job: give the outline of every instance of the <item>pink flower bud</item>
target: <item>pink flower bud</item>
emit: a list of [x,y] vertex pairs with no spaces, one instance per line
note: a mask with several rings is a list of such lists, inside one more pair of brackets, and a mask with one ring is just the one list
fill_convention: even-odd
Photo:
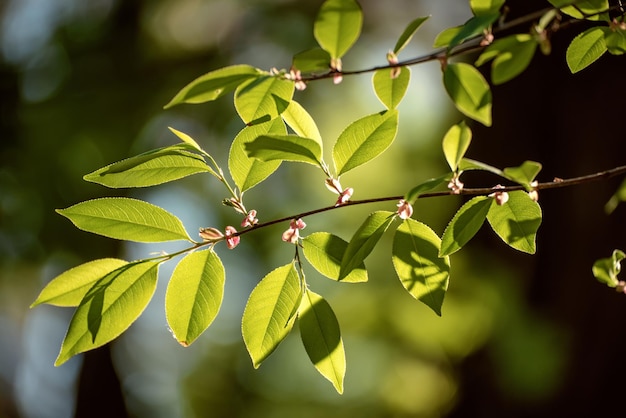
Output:
[[199,236],[205,241],[216,241],[221,240],[224,236],[221,231],[220,231],[215,228],[210,227],[208,228],[200,228]]
[[234,248],[238,245],[240,241],[240,237],[236,235],[237,231],[234,227],[228,225],[225,229],[225,234],[227,246],[230,250]]
[[413,209],[411,204],[403,199],[402,199],[398,202],[397,206],[398,208],[397,212],[398,216],[402,219],[406,219],[411,217],[413,213]]
[[464,185],[460,180],[458,175],[456,173],[453,178],[450,181],[447,186],[454,194],[460,194],[463,189]]
[[326,178],[325,183],[326,187],[332,192],[336,193],[337,194],[341,194],[342,192],[342,188],[340,183],[337,179],[331,178]]
[[307,226],[300,218],[291,220],[289,229],[285,231],[282,235],[282,241],[287,242],[294,244],[298,243],[297,242],[300,237],[299,230],[303,229]]
[[258,219],[256,218],[257,212],[257,211],[253,209],[246,216],[243,220],[241,224],[242,227],[248,227],[256,225],[258,223]]
[[[493,197],[498,205],[501,206],[505,204],[509,199],[509,194],[505,191],[497,191],[488,195],[489,197]],[[505,187],[499,184],[492,189],[496,190],[500,189],[504,189]]]
[[342,192],[340,193],[339,197],[336,202],[335,206],[339,206],[344,204],[348,202],[349,201],[353,194],[353,189],[351,188],[347,188]]

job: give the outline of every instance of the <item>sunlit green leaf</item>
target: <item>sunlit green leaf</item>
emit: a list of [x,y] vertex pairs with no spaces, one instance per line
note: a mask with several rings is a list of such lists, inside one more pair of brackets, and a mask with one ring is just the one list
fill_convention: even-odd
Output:
[[319,11],[314,24],[314,36],[320,46],[329,53],[332,59],[340,58],[345,54],[356,41],[360,35],[363,18],[361,9],[358,3],[354,0],[326,0],[322,5]]
[[508,167],[503,170],[505,177],[511,180],[524,186],[529,190],[531,190],[530,183],[534,181],[536,177],[542,168],[542,166],[540,163],[532,161],[526,161],[518,167]]
[[318,47],[317,47],[300,52],[294,55],[292,61],[292,67],[304,73],[308,73],[322,71],[329,71],[331,58],[329,53],[323,49]]
[[341,133],[334,146],[332,153],[337,175],[341,175],[371,160],[379,155],[389,147],[395,138],[398,126],[398,112],[395,110],[390,110],[364,117],[352,123]]
[[448,173],[439,177],[427,180],[421,183],[414,187],[405,195],[404,199],[408,202],[412,202],[420,196],[421,194],[429,192],[435,189],[444,184],[448,184],[452,177],[452,173]]
[[605,41],[608,52],[613,55],[623,55],[626,51],[626,30],[615,28],[612,30],[605,31]]
[[505,0],[470,0],[470,7],[474,15],[480,15],[491,14],[499,11],[502,6],[505,2]]
[[75,355],[101,346],[113,340],[126,330],[141,314],[149,302],[156,288],[159,262],[144,261],[139,263],[125,265],[111,272],[96,282],[86,294],[77,308],[72,318],[55,365],[59,366]]
[[31,305],[31,308],[43,303],[59,306],[78,306],[84,296],[94,283],[112,271],[122,266],[127,264],[127,261],[111,258],[106,258],[92,261],[85,263],[66,271],[53,279],[46,285],[37,298]]
[[463,26],[456,26],[445,29],[437,35],[433,43],[433,48],[439,48],[448,46],[452,40],[456,37],[458,33],[462,30]]
[[542,216],[540,207],[537,202],[533,201],[527,193],[523,191],[514,191],[509,193],[509,197],[508,202],[500,206],[496,204],[491,205],[488,213],[487,218],[492,228],[503,241],[513,248],[530,254],[534,254],[536,250],[536,234],[541,222]]
[[452,38],[447,45],[449,50],[450,49],[460,44],[466,40],[473,38],[477,36],[482,36],[487,29],[499,18],[499,11],[494,13],[490,13],[478,15],[471,18],[461,26],[460,30]]
[[456,171],[461,160],[464,156],[470,144],[472,137],[472,132],[471,130],[464,121],[454,125],[448,130],[443,139],[442,145],[444,154],[449,165],[452,171]]
[[608,28],[594,27],[583,31],[573,39],[567,49],[566,54],[566,60],[569,68],[572,73],[578,72],[590,65],[602,56],[607,50],[605,39],[605,31]]
[[378,211],[370,214],[355,233],[349,242],[341,261],[339,276],[340,281],[347,277],[355,269],[360,268],[364,260],[371,252],[391,223],[394,218],[394,213],[386,211]]
[[474,65],[479,66],[494,58],[492,65],[491,76],[493,84],[497,85],[502,84],[512,79],[522,73],[529,65],[533,57],[537,47],[537,43],[530,34],[517,34],[498,39],[486,48],[476,61]]
[[212,101],[228,93],[236,88],[240,84],[249,79],[259,77],[264,73],[259,70],[248,65],[234,65],[215,70],[197,78],[182,89],[164,108],[166,109],[181,103],[188,103],[197,104]]
[[170,213],[159,207],[143,201],[129,198],[100,198],[79,203],[66,209],[55,210],[70,220],[77,227],[82,230],[115,239],[140,242],[160,242],[176,240],[191,240],[179,219]]
[[190,146],[186,144],[180,144],[149,151],[141,154],[106,166],[84,176],[84,180],[113,188],[147,187],[180,179],[195,174],[204,172],[215,173],[209,168],[201,155],[186,151]]
[[597,280],[605,284],[610,287],[615,287],[618,285],[619,281],[617,277],[621,270],[621,261],[626,258],[626,254],[622,251],[617,249],[613,251],[613,252],[611,257],[597,260],[593,265],[592,271]]
[[485,196],[477,196],[465,203],[457,212],[446,228],[442,237],[440,255],[443,256],[452,254],[462,248],[478,231],[484,222],[491,206],[494,200]]
[[294,82],[273,76],[262,76],[242,83],[238,86],[234,95],[234,102],[236,110],[243,122],[249,125],[266,122],[279,116],[287,107],[292,98],[294,91]]
[[486,126],[491,126],[491,118],[492,98],[490,88],[487,82],[477,69],[471,65],[464,63],[449,63],[446,67],[443,73],[443,80],[445,88],[458,110],[462,113]]
[[503,171],[497,168],[482,162],[467,158],[463,158],[459,164],[459,168],[461,171],[472,170],[478,170],[487,171],[499,176],[505,177]]
[[419,28],[424,22],[430,18],[430,16],[423,16],[415,19],[411,22],[407,26],[397,41],[395,45],[393,50],[394,54],[398,54],[411,40],[413,36]]
[[[302,243],[304,255],[311,265],[321,274],[333,280],[339,280],[341,263],[348,245],[348,243],[339,237],[326,232],[316,232],[304,238]],[[347,274],[341,281],[355,283],[368,281],[368,276],[364,263],[362,263]]]
[[254,289],[249,298],[244,311],[242,321],[242,333],[245,344],[255,368],[259,367],[262,362],[273,352],[292,329],[295,317],[293,313],[300,304],[302,296],[302,290],[300,286],[300,280],[293,264],[288,264],[274,270],[264,277]]
[[238,188],[243,192],[255,186],[264,180],[275,171],[280,165],[281,161],[269,161],[265,162],[254,158],[249,157],[245,150],[246,144],[263,135],[281,135],[286,134],[286,129],[283,122],[279,117],[271,121],[246,127],[240,131],[233,141],[230,148],[228,163],[229,170],[234,181]]
[[[382,69],[375,72],[372,79],[375,92],[379,99],[387,109],[395,109],[404,97],[406,93],[410,80],[411,71],[409,67],[401,67],[397,69]],[[398,70],[400,71],[397,75],[397,77],[392,77],[393,72]]]
[[322,137],[315,122],[309,113],[296,101],[291,101],[291,102],[285,111],[281,115],[286,124],[299,136],[312,139],[318,142],[323,149]]
[[338,321],[328,302],[319,295],[307,289],[306,290],[299,309],[299,325],[302,342],[311,361],[319,372],[332,383],[339,394],[343,393],[343,385],[346,368],[345,354]]
[[223,299],[225,276],[225,271],[220,259],[212,249],[193,252],[185,256],[177,265],[170,279],[165,296],[165,309],[167,322],[176,340],[185,347],[189,345],[199,337],[213,321],[218,313]]
[[189,145],[193,148],[198,151],[203,152],[202,148],[199,145],[192,137],[187,134],[170,127],[167,128],[185,143]]
[[411,295],[431,308],[437,315],[441,316],[441,309],[448,286],[450,267],[449,257],[438,257],[441,242],[436,233],[423,223],[407,218],[397,229],[394,236],[392,251],[392,259],[395,270],[402,284]]
[[261,135],[252,141],[245,143],[245,148],[249,156],[264,161],[271,161],[275,160],[304,162],[322,167],[322,151],[320,143],[313,139],[301,137],[296,135]]
[[586,18],[595,21],[601,20],[608,21],[609,19],[608,13],[606,12],[609,7],[609,0],[577,0],[575,6],[570,5],[574,2],[571,0],[549,0],[550,3],[556,7],[562,8],[562,12],[578,19]]

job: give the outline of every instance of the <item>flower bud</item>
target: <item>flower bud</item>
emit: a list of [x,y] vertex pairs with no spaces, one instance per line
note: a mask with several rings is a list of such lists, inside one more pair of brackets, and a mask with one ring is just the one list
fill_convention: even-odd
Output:
[[413,209],[411,204],[402,198],[398,203],[397,206],[398,208],[397,213],[400,218],[404,220],[411,217],[413,213]]
[[221,231],[217,230],[216,228],[210,227],[208,228],[200,228],[199,236],[205,241],[216,241],[221,240],[224,236]]

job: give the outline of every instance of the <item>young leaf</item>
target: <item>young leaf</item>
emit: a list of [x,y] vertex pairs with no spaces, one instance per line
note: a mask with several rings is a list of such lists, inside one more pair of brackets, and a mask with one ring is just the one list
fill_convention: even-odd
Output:
[[413,36],[419,28],[424,22],[430,18],[430,16],[424,16],[416,19],[409,23],[397,41],[394,47],[393,52],[397,55],[411,40]]
[[460,30],[455,35],[449,42],[447,46],[450,49],[460,44],[466,40],[474,37],[483,35],[486,30],[497,20],[500,15],[498,11],[491,13],[478,15],[471,18],[461,26]]
[[626,258],[626,254],[622,251],[617,249],[613,251],[613,252],[611,257],[597,260],[593,265],[592,270],[594,277],[599,281],[610,287],[615,287],[620,283],[617,277],[621,270],[621,261]]
[[198,151],[203,152],[204,152],[197,142],[190,136],[187,134],[170,127],[167,128],[186,144],[190,145],[193,148]]
[[292,313],[297,310],[302,298],[302,291],[298,274],[293,264],[288,264],[274,270],[264,277],[254,289],[249,298],[244,311],[242,321],[242,333],[245,344],[255,368],[259,367],[262,362],[272,353],[292,329],[295,317]]
[[94,283],[112,271],[129,263],[123,260],[111,258],[106,258],[92,261],[85,263],[66,271],[53,279],[46,285],[37,298],[31,305],[31,308],[41,304],[47,304],[66,307],[77,306]]
[[452,178],[452,173],[448,173],[448,174],[435,178],[427,180],[419,184],[411,189],[403,198],[408,202],[412,202],[416,200],[421,194],[426,193],[433,190],[443,184],[447,184]]
[[146,261],[125,265],[111,272],[96,282],[86,294],[73,315],[59,354],[54,365],[59,366],[75,355],[101,346],[116,338],[127,329],[141,314],[151,299],[156,287],[159,262]]
[[396,272],[402,284],[411,295],[431,308],[437,315],[441,316],[441,309],[449,281],[450,264],[448,256],[442,257],[438,255],[441,242],[437,234],[424,224],[412,219],[406,219],[397,229],[394,236],[392,251],[392,261]]
[[262,76],[243,83],[238,86],[235,92],[234,99],[234,104],[238,114],[245,124],[251,125],[268,121],[277,117],[286,109],[293,96],[294,90],[294,82],[273,76]]
[[626,30],[618,28],[611,30],[605,31],[605,41],[608,52],[613,55],[623,55],[626,51]]
[[581,19],[585,18],[594,21],[600,21],[598,20],[608,21],[609,17],[607,11],[609,4],[608,0],[580,0],[576,1],[574,6],[572,0],[549,0],[550,3],[556,7],[562,8],[561,11],[577,19]]
[[313,139],[319,143],[321,148],[323,148],[322,138],[315,122],[309,113],[296,101],[291,101],[288,107],[281,115],[285,123],[299,136]]
[[190,146],[186,144],[180,144],[150,151],[106,166],[84,176],[84,180],[113,188],[147,187],[180,179],[195,174],[205,172],[216,174],[206,163],[203,157],[197,154],[186,151]]
[[483,224],[486,218],[494,199],[483,196],[477,196],[465,203],[457,212],[446,228],[442,237],[440,256],[446,256],[452,254],[462,248],[478,231]]
[[307,73],[319,71],[326,71],[330,68],[331,59],[330,55],[326,50],[316,47],[311,49],[303,51],[294,55],[292,61],[292,68],[299,70],[303,73]]
[[455,125],[454,125],[448,130],[443,139],[442,145],[444,154],[451,170],[456,171],[470,144],[472,137],[472,131],[463,121]]
[[129,198],[100,198],[79,203],[66,209],[57,209],[56,212],[67,218],[78,228],[85,231],[120,240],[143,242],[162,242],[176,240],[185,240],[192,241],[178,218],[161,208],[143,201]]
[[339,136],[333,148],[332,154],[338,177],[339,176],[371,160],[379,155],[389,147],[395,138],[398,126],[398,112],[394,109],[375,114],[364,117],[350,124]]
[[280,165],[281,161],[269,161],[265,162],[248,156],[245,150],[246,144],[263,135],[282,135],[286,134],[286,129],[284,124],[279,117],[271,121],[246,127],[240,131],[233,141],[230,148],[228,164],[229,170],[234,181],[238,188],[243,192],[250,189],[264,180],[275,171]]
[[534,254],[536,250],[536,233],[541,223],[542,216],[540,206],[534,201],[529,196],[525,191],[514,191],[509,193],[509,197],[508,202],[500,206],[496,204],[491,205],[487,217],[488,221],[492,228],[503,241],[513,248],[530,254]]
[[540,163],[532,161],[526,161],[518,167],[509,167],[504,169],[503,173],[505,177],[523,186],[529,190],[531,189],[530,183],[534,181],[535,178],[542,168],[542,166]]
[[584,31],[574,38],[568,47],[566,53],[566,60],[569,68],[572,73],[578,72],[590,65],[602,56],[607,50],[605,39],[605,30],[608,28],[594,27]]
[[345,54],[356,41],[360,35],[363,18],[361,9],[358,3],[354,0],[326,0],[322,5],[319,11],[314,24],[314,36],[319,45],[330,54],[331,58],[335,59],[340,58]]
[[491,126],[491,118],[492,98],[490,88],[488,84],[478,70],[474,67],[465,63],[449,63],[446,67],[443,73],[443,80],[446,91],[460,112],[486,126]]
[[378,98],[387,109],[395,109],[399,104],[405,95],[410,81],[411,72],[409,67],[401,67],[397,77],[392,76],[395,69],[382,69],[375,72],[372,78],[372,80],[375,92]]
[[490,60],[493,59],[491,77],[494,85],[502,84],[512,79],[522,73],[529,65],[533,57],[537,47],[537,42],[528,34],[518,34],[505,37],[497,40],[487,47],[479,57],[475,63],[477,67]]
[[604,208],[606,213],[608,214],[612,213],[621,202],[626,202],[626,179],[624,179],[616,191],[606,203]]
[[213,321],[219,311],[223,298],[225,278],[225,270],[219,258],[212,249],[193,252],[185,256],[177,265],[172,275],[167,288],[165,299],[165,311],[168,324],[176,340],[185,347],[189,345],[206,330]]
[[463,26],[454,26],[456,27],[451,27],[444,30],[437,35],[433,43],[433,48],[438,48],[447,47],[450,43],[456,36],[462,30]]
[[322,151],[320,143],[313,139],[301,137],[296,135],[261,135],[252,141],[244,144],[249,157],[256,158],[262,161],[272,161],[274,160],[303,162],[323,167],[322,158]]
[[306,288],[299,310],[299,325],[302,342],[311,361],[319,372],[332,383],[338,393],[343,393],[343,384],[346,367],[345,352],[338,322],[334,313],[328,302],[319,295]]
[[[316,232],[304,238],[302,243],[304,255],[311,265],[321,274],[333,280],[339,280],[341,262],[348,246],[347,242],[335,235],[325,232]],[[367,269],[362,261],[361,264],[356,267],[340,281],[349,283],[365,282],[368,280]]]
[[492,173],[498,176],[505,177],[503,171],[497,168],[481,162],[471,159],[463,158],[459,164],[459,168],[461,171],[472,170],[478,170],[487,171]]
[[395,217],[394,213],[386,211],[378,211],[370,214],[354,234],[347,247],[341,261],[340,270],[338,280],[341,281],[345,278],[355,269],[359,268],[365,259],[371,252],[391,223]]
[[505,2],[505,0],[470,0],[470,7],[475,16],[481,15],[490,14],[498,12],[502,6]]
[[164,108],[167,109],[181,103],[186,103],[197,104],[215,100],[233,90],[240,84],[247,80],[261,76],[263,72],[255,68],[248,65],[235,65],[212,71],[196,79],[183,88]]

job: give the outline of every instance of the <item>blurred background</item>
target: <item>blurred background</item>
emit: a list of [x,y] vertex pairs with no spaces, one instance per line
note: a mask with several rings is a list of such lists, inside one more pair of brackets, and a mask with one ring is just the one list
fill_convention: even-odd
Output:
[[[626,249],[623,206],[608,217],[602,209],[621,179],[541,193],[544,221],[538,236],[538,253],[532,257],[509,249],[485,226],[463,251],[453,255],[450,287],[440,318],[404,292],[392,269],[388,236],[367,260],[371,282],[364,284],[336,284],[307,269],[307,282],[331,303],[341,325],[348,363],[344,394],[339,396],[310,363],[295,331],[258,370],[254,370],[241,339],[240,322],[245,301],[255,284],[271,270],[290,261],[293,249],[279,240],[285,224],[247,235],[235,251],[216,248],[227,270],[226,299],[215,323],[189,349],[179,346],[168,331],[164,314],[164,293],[174,262],[162,265],[156,296],[139,320],[112,344],[76,357],[59,368],[53,366],[73,310],[43,305],[28,309],[46,283],[69,268],[97,258],[118,257],[130,260],[177,249],[176,244],[130,245],[80,231],[53,211],[92,198],[121,195],[142,198],[179,215],[191,235],[200,227],[238,224],[238,216],[219,204],[228,194],[212,176],[195,176],[167,185],[141,190],[114,190],[82,181],[82,176],[114,161],[179,141],[166,127],[170,126],[192,135],[225,169],[230,142],[242,127],[228,96],[210,104],[161,109],[179,89],[201,74],[226,65],[245,63],[264,69],[289,67],[292,55],[315,45],[311,27],[321,1],[262,0],[3,0],[0,9],[0,417],[441,417],[502,417],[603,416],[622,407],[626,339],[621,320],[626,317],[626,298],[594,281],[590,265],[616,248]],[[569,74],[563,54],[571,38],[585,27],[581,24],[556,33],[551,56],[537,55],[521,77],[494,89],[494,123],[490,129],[473,123],[474,139],[467,156],[499,167],[516,166],[528,159],[543,162],[541,182],[587,174],[624,164],[626,145],[624,126],[624,57],[606,56],[577,75]],[[400,131],[395,145],[371,164],[342,176],[342,186],[355,188],[355,200],[401,194],[421,181],[446,172],[440,143],[449,126],[461,120],[443,90],[438,62],[413,67],[410,89],[400,108]],[[432,15],[399,59],[427,54],[440,30],[465,22],[471,15],[465,0],[361,0],[365,19],[362,37],[344,59],[344,70],[380,65],[406,25],[418,16]],[[336,137],[353,119],[382,110],[372,90],[370,74],[347,78],[336,87],[327,79],[295,94],[317,121],[329,152]],[[265,221],[333,203],[318,169],[285,163],[269,180],[248,192],[246,202]],[[330,231],[348,240],[366,214],[374,210],[396,210],[391,203],[333,211],[308,219],[306,232]],[[418,201],[414,217],[441,233],[463,199],[443,198]],[[546,1],[511,0],[510,19],[548,6]],[[467,176],[466,186],[492,186],[499,180],[487,176]]]

